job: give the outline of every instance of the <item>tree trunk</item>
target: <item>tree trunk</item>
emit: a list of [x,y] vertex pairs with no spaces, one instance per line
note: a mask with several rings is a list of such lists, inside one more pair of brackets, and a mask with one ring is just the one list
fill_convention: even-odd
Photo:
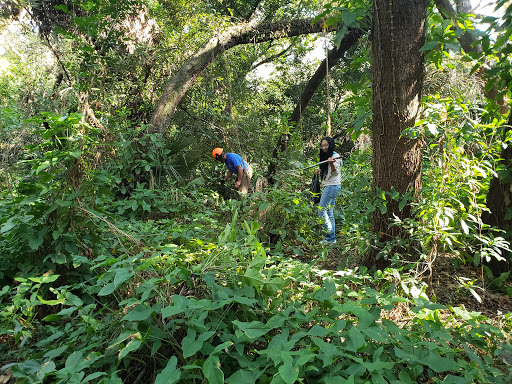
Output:
[[[381,190],[387,193],[394,189],[403,195],[411,191],[417,195],[421,188],[421,142],[400,136],[404,130],[414,126],[420,115],[424,57],[420,49],[424,44],[427,0],[376,0],[374,4],[373,17],[373,42],[372,46],[373,78],[372,86],[373,96],[372,104],[373,118],[372,126],[373,158],[372,162],[373,175],[372,186],[374,194]],[[380,241],[385,242],[408,235],[399,227],[390,225],[395,216],[403,220],[411,217],[411,206],[407,204],[399,210],[399,201],[390,199],[386,194],[387,208],[384,212],[377,208],[372,219],[372,231],[377,234]],[[368,255],[364,263],[368,266],[385,267],[389,262],[377,256],[380,250],[377,248]]]
[[[502,229],[507,233],[511,233],[512,227],[512,220],[509,213],[512,208],[512,184],[510,180],[510,176],[504,178],[494,177],[491,181],[487,196],[486,206],[491,212],[483,212],[482,217],[483,222],[493,227]],[[495,259],[485,264],[490,268],[494,274],[499,274],[503,272],[511,270],[510,254],[505,255],[507,260],[501,262]],[[508,145],[501,153],[501,161],[507,171],[512,169],[512,146]],[[507,125],[504,129],[503,136],[503,141],[512,127],[512,114],[510,112]]]
[[246,23],[240,24],[209,40],[204,47],[190,57],[179,69],[166,88],[158,103],[150,122],[154,131],[164,134],[165,130],[169,123],[177,107],[185,94],[194,83],[202,72],[223,52],[237,45],[264,42],[270,40],[321,32],[322,28],[321,22],[313,23],[313,19],[295,19],[275,22],[267,22],[258,24]]
[[276,166],[279,160],[281,154],[287,151],[290,136],[296,129],[312,97],[325,78],[327,73],[327,64],[329,70],[336,65],[349,49],[357,43],[357,42],[367,31],[360,29],[350,29],[348,34],[341,41],[340,47],[336,47],[329,51],[327,61],[324,59],[306,85],[301,95],[299,103],[296,105],[289,121],[289,133],[282,133],[273,152],[271,161],[268,166],[267,177],[270,184],[274,181],[272,179],[276,170]]

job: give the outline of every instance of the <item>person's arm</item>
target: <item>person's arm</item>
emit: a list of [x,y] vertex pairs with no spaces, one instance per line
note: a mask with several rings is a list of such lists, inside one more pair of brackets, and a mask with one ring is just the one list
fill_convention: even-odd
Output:
[[238,165],[237,168],[237,181],[235,183],[235,187],[239,188],[238,187],[240,186],[243,172],[243,169],[241,165]]
[[329,160],[328,161],[331,169],[331,173],[334,174],[337,172],[335,165],[335,161],[337,161],[331,157],[327,159]]
[[232,176],[233,172],[230,170],[229,169],[224,179],[226,181]]

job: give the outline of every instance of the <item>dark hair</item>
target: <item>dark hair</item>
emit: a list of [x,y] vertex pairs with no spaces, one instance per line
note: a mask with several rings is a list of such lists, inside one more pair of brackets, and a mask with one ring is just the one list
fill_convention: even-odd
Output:
[[[326,136],[321,139],[320,144],[324,141],[324,140],[328,142],[328,148],[327,153],[325,152],[320,148],[320,154],[319,152],[320,161],[324,161],[333,156],[334,151],[335,147],[335,143],[333,138]],[[326,163],[320,164],[321,175],[321,179],[325,178],[328,172],[328,168],[329,166],[328,162],[324,162]]]

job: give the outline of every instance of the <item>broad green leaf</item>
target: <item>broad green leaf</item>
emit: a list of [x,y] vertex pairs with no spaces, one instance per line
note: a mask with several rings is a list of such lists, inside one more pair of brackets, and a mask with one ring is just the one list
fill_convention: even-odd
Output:
[[40,235],[36,237],[32,236],[30,236],[28,240],[29,247],[33,250],[37,250],[42,244],[44,240],[44,236]]
[[169,360],[166,366],[156,377],[154,384],[173,384],[178,382],[181,376],[181,372],[179,368],[176,367],[177,363],[177,360],[176,356],[172,356]]
[[320,350],[318,354],[318,358],[323,361],[323,367],[331,366],[333,364],[334,356],[339,355],[339,353],[337,349],[332,343],[328,343],[317,337],[312,337],[311,340],[318,346]]
[[458,371],[461,365],[455,361],[455,359],[440,356],[436,351],[430,351],[430,353],[422,359],[422,363],[424,364],[434,371],[440,373],[450,371]]
[[220,384],[224,383],[224,375],[223,371],[219,367],[219,357],[216,355],[210,355],[203,365],[203,373],[209,384]]
[[347,10],[343,10],[341,14],[342,22],[349,27],[358,27],[359,25],[359,23],[357,21],[357,15]]
[[183,357],[186,358],[192,356],[202,348],[204,342],[216,333],[212,331],[205,332],[200,334],[198,338],[196,339],[197,332],[194,329],[190,328],[188,330],[187,336],[183,338],[182,343]]
[[4,233],[7,232],[13,228],[17,225],[13,220],[13,218],[11,218],[4,224],[0,230],[0,233]]
[[58,348],[53,349],[45,353],[43,357],[47,358],[48,360],[52,360],[62,355],[64,351],[66,351],[68,348],[67,344]]
[[260,337],[266,334],[270,329],[268,326],[259,321],[246,322],[242,322],[234,319],[233,324],[237,326],[242,332],[246,334],[248,338],[253,339]]
[[344,377],[338,376],[334,376],[326,378],[325,378],[322,380],[326,383],[324,384],[355,384],[354,377],[355,376],[349,376],[349,378],[347,379],[342,378]]
[[138,350],[142,344],[141,336],[139,332],[132,334],[133,338],[126,345],[126,346],[119,351],[118,360],[122,360],[129,353],[133,351]]
[[433,41],[425,43],[423,47],[419,49],[421,50],[419,51],[428,51],[436,49],[440,44],[438,41]]
[[41,365],[41,367],[37,373],[37,378],[42,382],[45,377],[50,373],[54,372],[56,369],[56,364],[52,361],[47,361],[47,362]]
[[118,268],[114,271],[116,272],[114,279],[114,283],[117,289],[118,286],[126,281],[131,278],[134,274],[135,273],[131,272],[124,268]]
[[60,321],[61,320],[63,316],[58,314],[52,314],[45,316],[42,320],[46,322]]
[[78,366],[83,359],[83,352],[81,351],[75,351],[66,359],[65,366],[67,368],[72,368]]
[[0,297],[1,297],[7,293],[8,291],[9,293],[10,287],[7,285],[5,285],[0,291]]
[[331,330],[327,329],[326,329],[320,325],[316,324],[309,330],[308,334],[311,336],[315,336],[324,337],[330,333],[331,333]]
[[229,341],[227,341],[223,343],[216,346],[214,350],[210,353],[213,354],[217,354],[221,352],[232,345],[233,345],[233,342]]
[[[95,380],[96,379],[103,376],[107,375],[107,373],[105,372],[96,372],[91,374],[90,374],[85,377],[83,381],[84,383]],[[96,382],[98,381],[93,381]]]
[[105,296],[110,294],[114,292],[116,288],[116,285],[112,282],[110,282],[102,288],[98,294],[100,296]]
[[372,326],[370,327],[362,330],[362,332],[368,336],[371,339],[379,343],[386,343],[388,340],[389,334],[387,333],[381,328],[377,326]]
[[164,318],[170,317],[183,312],[187,309],[187,304],[189,300],[185,297],[180,295],[173,295],[172,300],[172,304],[166,307],[162,308],[161,313]]
[[247,371],[240,369],[237,371],[224,381],[229,384],[255,384],[256,382],[257,377],[257,373],[256,373],[252,371]]
[[280,366],[278,370],[281,377],[287,384],[291,384],[295,383],[298,377],[299,373],[299,368],[295,365],[293,365],[292,357],[288,356],[283,360],[285,360],[284,364]]
[[75,306],[80,307],[83,305],[83,301],[77,296],[71,293],[72,292],[67,292],[65,296],[68,301],[72,303],[71,304]]
[[64,298],[60,299],[49,300],[45,300],[40,296],[38,295],[37,297],[40,302],[45,305],[53,306],[55,305],[59,305],[65,302],[65,300]]
[[349,341],[349,345],[351,345],[353,351],[355,352],[365,345],[365,338],[363,334],[355,327],[353,327],[348,331]]
[[260,287],[264,285],[265,285],[265,281],[259,269],[257,271],[256,269],[248,268],[243,276],[244,279],[247,280],[248,285],[255,287]]
[[57,275],[54,274],[50,275],[45,275],[38,277],[29,277],[28,279],[34,282],[39,283],[48,283],[56,281],[60,276],[61,275]]
[[77,158],[82,154],[82,151],[80,150],[75,150],[77,151],[72,151],[68,153],[72,156],[72,157]]
[[139,304],[134,307],[130,312],[121,319],[124,321],[143,321],[149,318],[153,312],[153,308],[142,304]]

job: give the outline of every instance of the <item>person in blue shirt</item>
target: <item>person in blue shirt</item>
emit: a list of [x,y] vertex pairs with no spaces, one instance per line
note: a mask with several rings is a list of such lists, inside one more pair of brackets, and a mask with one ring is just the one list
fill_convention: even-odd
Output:
[[251,166],[239,155],[234,153],[228,153],[224,152],[223,148],[216,148],[212,151],[212,155],[215,160],[223,162],[226,166],[228,170],[226,175],[223,180],[226,181],[234,174],[238,177],[235,183],[235,187],[239,190],[242,195],[246,195],[248,192],[253,171]]

